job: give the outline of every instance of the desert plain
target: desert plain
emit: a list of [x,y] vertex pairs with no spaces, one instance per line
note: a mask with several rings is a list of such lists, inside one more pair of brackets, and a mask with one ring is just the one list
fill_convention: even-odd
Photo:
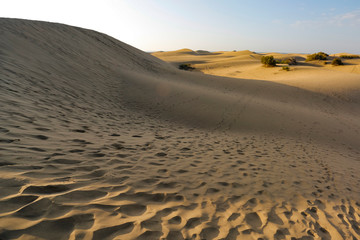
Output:
[[[328,61],[305,61],[307,54],[256,53],[251,51],[212,52],[184,49],[176,51],[146,53],[99,32],[60,24],[16,19],[0,18],[0,239],[242,239],[360,239],[360,58],[344,59],[344,66],[331,66],[331,59],[344,54],[330,54]],[[283,70],[281,65],[271,68],[264,68],[259,60],[265,55],[271,55],[278,59],[294,57],[298,64],[289,66],[289,71]],[[191,64],[195,69],[191,71],[178,70],[178,65]]]

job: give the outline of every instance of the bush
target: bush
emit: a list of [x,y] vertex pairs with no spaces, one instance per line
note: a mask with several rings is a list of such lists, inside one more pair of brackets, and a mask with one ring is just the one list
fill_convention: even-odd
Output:
[[276,66],[276,61],[273,56],[262,56],[261,61],[262,64],[266,67],[272,67]]
[[184,70],[189,70],[187,71],[195,69],[194,66],[193,68],[191,64],[180,64],[179,67],[179,69]]
[[351,59],[356,58],[360,58],[360,56],[358,55],[340,55],[340,58]]
[[296,59],[292,57],[290,58],[288,58],[284,60],[283,59],[283,63],[290,65],[296,65],[297,63]]
[[323,52],[319,52],[317,53],[313,53],[315,54],[308,55],[306,61],[319,60],[326,60],[329,55]]
[[333,60],[331,64],[334,66],[344,65],[343,64],[343,63],[341,59],[340,58],[337,58],[333,59]]
[[290,68],[287,66],[283,66],[282,69],[286,71],[290,71]]

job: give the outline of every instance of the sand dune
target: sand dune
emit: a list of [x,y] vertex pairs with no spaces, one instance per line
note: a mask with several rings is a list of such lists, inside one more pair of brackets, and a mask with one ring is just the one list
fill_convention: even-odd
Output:
[[[305,62],[306,54],[257,53],[249,51],[215,52],[210,55],[205,56],[190,54],[188,53],[193,50],[188,49],[180,55],[179,51],[161,52],[151,54],[176,66],[182,63],[191,63],[197,70],[207,74],[244,79],[248,79],[265,80],[302,88],[308,90],[325,93],[333,92],[331,93],[341,92],[345,87],[349,86],[348,90],[357,91],[360,89],[360,58],[350,59],[343,59],[344,66],[335,67],[330,64],[332,59],[336,56],[347,55],[353,55],[348,53],[332,54],[326,65],[319,61]],[[290,66],[291,72],[283,71],[281,63],[278,67],[272,68],[263,68],[259,60],[265,55],[271,55],[278,59],[295,58],[299,64]]]
[[[0,239],[360,239],[360,178],[358,172],[360,165],[360,139],[359,82],[356,74],[325,68],[311,78],[314,69],[306,65],[273,80],[264,71],[275,69],[262,69],[257,80],[214,76],[179,70],[170,64],[103,34],[89,30],[58,24],[12,19],[0,19],[0,69],[0,119]],[[156,56],[166,54],[174,65],[184,59],[213,67],[210,71],[235,68],[242,62],[256,74],[260,55],[249,51],[207,53],[203,51],[182,50],[177,53],[152,53]],[[295,72],[310,73],[301,76]]]

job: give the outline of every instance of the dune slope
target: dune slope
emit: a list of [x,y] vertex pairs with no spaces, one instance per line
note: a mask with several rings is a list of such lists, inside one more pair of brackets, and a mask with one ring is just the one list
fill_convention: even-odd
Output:
[[0,19],[0,120],[0,239],[262,239],[360,239],[360,195],[358,170],[360,166],[359,135],[360,125],[356,86],[350,91],[338,92],[336,96],[273,82],[219,77],[181,71],[150,55],[103,34],[89,30],[59,24],[13,19]]

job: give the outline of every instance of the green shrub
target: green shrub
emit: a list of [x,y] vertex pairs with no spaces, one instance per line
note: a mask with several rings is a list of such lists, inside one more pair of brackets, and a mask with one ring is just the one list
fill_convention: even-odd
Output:
[[266,67],[272,67],[276,66],[276,61],[273,56],[262,56],[261,61],[262,64]]
[[351,59],[356,58],[360,58],[360,56],[358,55],[340,55],[340,58]]
[[334,66],[344,65],[343,64],[343,63],[341,59],[340,58],[337,58],[333,59],[333,60],[331,64]]
[[323,52],[319,52],[317,53],[313,53],[315,54],[308,55],[306,61],[319,60],[326,60],[329,55]]
[[189,71],[195,69],[194,66],[193,68],[191,64],[180,64],[179,67],[179,69],[184,70],[188,70]]
[[290,68],[288,66],[284,66],[283,65],[282,70],[286,71],[290,71]]

